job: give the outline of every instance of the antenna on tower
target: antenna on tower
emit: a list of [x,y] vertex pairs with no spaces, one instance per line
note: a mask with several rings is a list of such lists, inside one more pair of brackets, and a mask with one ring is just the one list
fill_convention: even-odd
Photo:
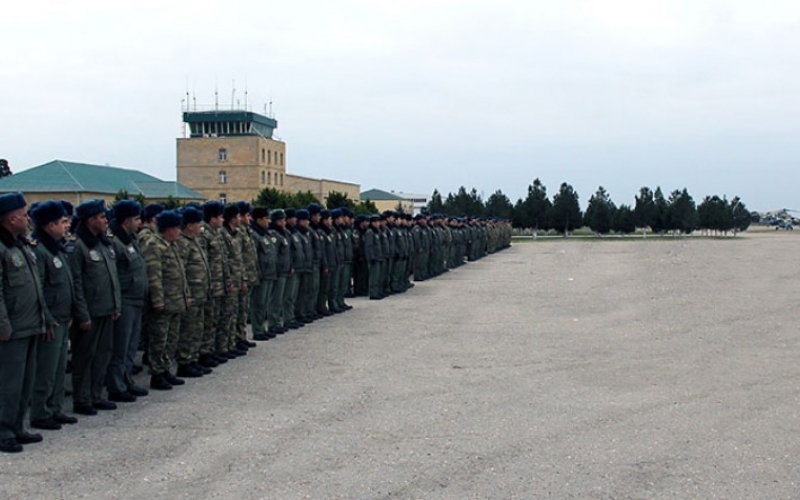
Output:
[[244,102],[244,109],[247,110],[248,90],[247,83],[247,79],[245,82]]
[[218,98],[218,87],[216,83],[215,86],[215,111],[218,110],[219,101]]
[[235,87],[235,80],[232,80],[232,92],[231,105],[231,109],[234,109],[235,95],[236,90]]
[[273,103],[271,98],[270,97],[269,106],[269,112],[268,116],[271,118],[275,118],[273,116]]

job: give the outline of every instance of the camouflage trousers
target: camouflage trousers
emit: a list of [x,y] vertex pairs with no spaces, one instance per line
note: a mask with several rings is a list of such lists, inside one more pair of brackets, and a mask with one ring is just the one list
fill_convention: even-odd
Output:
[[219,330],[218,326],[221,306],[224,296],[220,297],[213,297],[206,301],[204,305],[204,319],[203,336],[201,341],[200,356],[204,355],[219,352],[217,345],[217,338]]
[[249,317],[250,305],[250,297],[251,289],[249,288],[244,292],[239,291],[235,328],[235,341],[247,340],[247,332],[246,328]]
[[177,347],[180,333],[181,313],[175,312],[153,311],[150,320],[150,335],[148,347],[148,354],[150,365],[151,374],[161,374],[170,370]]
[[225,352],[229,351],[235,347],[236,339],[235,329],[238,316],[239,294],[237,290],[233,290],[225,296],[220,310],[219,327],[220,331],[219,336],[220,336],[217,347],[222,349],[217,352]]
[[199,359],[201,345],[204,334],[204,303],[193,303],[188,310],[181,314],[179,339],[177,348],[176,359],[179,364],[185,364],[198,361]]

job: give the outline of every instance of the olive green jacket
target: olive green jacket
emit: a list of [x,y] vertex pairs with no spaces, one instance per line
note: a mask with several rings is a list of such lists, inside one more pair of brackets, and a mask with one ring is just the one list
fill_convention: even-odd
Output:
[[187,301],[190,297],[186,277],[184,265],[176,243],[170,243],[159,234],[153,236],[144,251],[148,274],[149,284],[149,295],[151,304],[154,309],[172,313],[187,311]]
[[11,333],[11,339],[17,339],[45,333],[46,305],[36,264],[36,258],[26,240],[22,238],[16,239],[4,228],[0,228],[0,305],[0,334]]

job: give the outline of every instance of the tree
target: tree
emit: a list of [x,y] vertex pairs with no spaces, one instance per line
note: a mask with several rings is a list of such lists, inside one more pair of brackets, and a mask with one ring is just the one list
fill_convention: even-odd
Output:
[[584,219],[584,223],[591,228],[594,232],[602,235],[607,234],[611,231],[613,218],[616,211],[616,208],[603,186],[599,186],[597,192],[591,196],[587,208]]
[[685,187],[682,191],[674,190],[670,196],[666,229],[673,231],[678,231],[684,234],[690,234],[698,227],[698,219],[696,206],[693,198],[689,195],[688,191]]
[[146,199],[143,193],[139,193],[135,196],[131,197],[127,190],[121,188],[115,195],[114,203],[119,202],[117,201],[132,199],[139,202],[142,207],[146,206]]
[[357,204],[353,208],[353,212],[357,215],[361,215],[374,214],[378,212],[377,206],[370,200],[364,200]]
[[753,218],[751,213],[750,213],[745,205],[738,196],[734,196],[729,205],[733,223],[734,236],[738,232],[747,230]]
[[430,200],[427,206],[427,212],[432,214],[437,213],[444,213],[444,204],[441,195],[437,189],[434,189]]
[[669,204],[663,195],[661,188],[657,187],[653,195],[653,214],[650,225],[651,229],[654,233],[661,234],[668,228]]
[[528,188],[528,195],[522,207],[525,213],[524,218],[526,218],[527,226],[534,228],[534,234],[540,230],[546,230],[550,228],[549,220],[552,204],[548,198],[546,188],[537,177]]
[[305,207],[312,203],[319,203],[319,200],[309,191],[293,193],[289,193],[272,188],[266,188],[261,190],[256,198],[252,201],[253,205],[272,209],[283,208],[298,208]]
[[507,196],[499,189],[487,199],[485,207],[485,215],[507,219],[511,219],[514,211],[514,208]]
[[174,210],[184,206],[185,202],[171,195],[169,195],[167,199],[163,203],[167,211],[168,210]]
[[552,228],[560,232],[563,232],[565,236],[576,228],[579,227],[582,221],[582,216],[579,204],[579,198],[572,186],[565,182],[561,184],[558,194],[554,194],[550,223]]
[[330,209],[342,207],[346,207],[352,210],[355,207],[356,203],[355,201],[349,199],[347,193],[340,192],[336,191],[330,191],[326,197],[325,203],[326,207]]
[[646,235],[646,229],[652,227],[655,214],[655,206],[653,198],[653,193],[647,186],[640,188],[639,195],[635,197],[635,205],[633,211],[634,221],[635,225],[643,230],[643,235]]
[[716,195],[711,196],[706,196],[698,207],[698,226],[709,231],[726,233],[734,227],[733,213],[729,208],[727,200]]
[[636,228],[634,212],[629,205],[621,204],[616,211],[613,218],[612,225],[613,232],[614,231],[621,234],[630,234],[635,232]]

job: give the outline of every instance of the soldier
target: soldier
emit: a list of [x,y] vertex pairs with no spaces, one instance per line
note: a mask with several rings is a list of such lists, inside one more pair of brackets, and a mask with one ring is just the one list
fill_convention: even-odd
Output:
[[237,204],[241,218],[241,222],[237,231],[237,235],[242,252],[242,260],[244,276],[247,283],[247,288],[244,293],[240,293],[236,328],[237,338],[237,345],[241,349],[256,347],[256,343],[247,340],[246,325],[249,318],[250,298],[253,288],[258,284],[259,278],[255,249],[252,237],[251,220],[251,204],[240,200]]
[[277,275],[268,303],[269,310],[268,315],[268,332],[275,335],[284,333],[289,330],[284,324],[283,303],[287,278],[293,273],[292,266],[290,245],[287,232],[285,231],[286,215],[283,209],[275,209],[270,214],[270,223],[268,233],[277,249]]
[[223,323],[222,327],[226,337],[225,343],[226,355],[230,359],[245,355],[249,346],[238,342],[236,331],[240,297],[247,294],[248,287],[242,257],[242,249],[241,240],[237,237],[241,219],[241,215],[237,205],[232,204],[225,207],[223,213],[223,226],[220,230],[222,234],[227,256],[228,270],[232,284],[232,289],[226,296],[221,313]]
[[63,244],[69,225],[69,220],[62,204],[58,201],[51,200],[40,204],[31,211],[34,227],[32,246],[47,308],[45,312],[49,332],[37,344],[36,374],[30,411],[30,423],[33,428],[53,430],[60,429],[62,424],[74,424],[78,419],[63,414],[64,382],[68,356],[69,329],[75,308],[75,303],[72,277],[68,263],[68,256]]
[[79,221],[76,230],[75,250],[71,261],[78,312],[77,316],[78,330],[73,330],[71,341],[72,348],[73,412],[86,415],[95,415],[98,410],[116,410],[116,404],[101,397],[113,348],[114,323],[120,316],[122,307],[120,287],[116,262],[117,256],[112,243],[107,236],[108,224],[104,199],[85,201],[76,207],[76,216]]
[[228,361],[227,353],[227,338],[224,334],[220,312],[224,302],[226,294],[232,291],[232,286],[227,268],[227,257],[225,245],[220,230],[223,225],[223,206],[219,201],[207,201],[202,207],[204,220],[199,239],[208,259],[211,280],[210,285],[210,295],[204,306],[204,332],[200,350],[199,364],[208,368],[213,368]]
[[253,219],[251,223],[252,239],[255,245],[258,266],[261,280],[251,293],[250,320],[254,340],[263,341],[275,337],[276,333],[268,333],[264,326],[268,316],[268,302],[277,279],[277,250],[276,241],[266,233],[269,226],[269,218],[268,209],[261,207],[255,207],[252,213]]
[[[157,234],[156,220],[155,217],[166,209],[163,204],[154,203],[146,205],[142,212],[142,226],[137,236],[141,252],[145,249],[154,235]],[[147,346],[148,342],[150,326],[150,301],[147,300],[144,307],[142,321],[140,347],[144,352],[142,360],[143,364],[148,364],[147,355],[148,350]]]
[[168,210],[156,215],[157,232],[144,250],[149,282],[149,297],[152,309],[149,349],[149,355],[151,375],[150,387],[157,390],[168,390],[177,385],[183,385],[186,381],[171,374],[170,370],[179,339],[181,314],[188,309],[191,303],[188,293],[184,268],[176,243],[180,236],[181,216],[174,211]]
[[354,296],[368,296],[369,290],[368,284],[369,280],[369,273],[368,262],[365,256],[364,245],[364,235],[368,228],[369,221],[365,215],[361,214],[355,217],[354,222],[355,227],[353,232],[354,250],[353,279],[353,290]]
[[[326,224],[322,220],[329,218],[330,214],[328,210],[321,209],[315,216],[316,222],[316,230],[318,238],[320,251],[320,274],[319,287],[316,300],[315,309],[316,314],[320,317],[330,316],[335,313],[328,310],[327,300],[328,296],[328,291],[331,277],[329,265],[329,258],[330,242],[329,231]],[[335,258],[335,250],[332,257]]]
[[312,313],[315,308],[316,302],[311,303],[311,297],[314,266],[314,250],[311,232],[309,228],[310,220],[310,213],[305,209],[297,209],[295,213],[297,220],[296,230],[294,236],[298,237],[302,246],[304,259],[301,266],[296,269],[296,274],[298,278],[298,288],[297,299],[295,302],[295,319],[298,323],[303,324],[313,322]]
[[322,209],[321,205],[314,203],[310,203],[307,208],[309,215],[309,221],[308,234],[311,240],[312,246],[312,260],[311,289],[309,293],[308,313],[302,320],[309,322],[324,317],[317,312],[317,305],[323,268],[323,244],[319,226],[320,220],[320,213]]
[[351,283],[354,253],[353,248],[353,231],[351,225],[352,212],[346,207],[340,208],[341,214],[337,227],[343,249],[343,256],[336,299],[337,307],[344,312],[353,308],[345,302],[345,297],[352,296],[351,289]]
[[212,369],[199,364],[200,353],[204,332],[204,313],[206,301],[209,300],[211,277],[209,264],[199,237],[201,231],[203,219],[203,213],[195,208],[187,206],[182,210],[182,231],[176,243],[185,269],[186,280],[191,301],[187,309],[181,314],[180,325],[180,331],[176,357],[178,364],[177,377],[197,378],[211,373]]
[[292,261],[292,271],[287,278],[284,293],[282,314],[284,327],[291,329],[296,329],[306,325],[296,320],[294,306],[297,298],[299,287],[299,272],[304,270],[306,261],[305,248],[301,239],[297,233],[296,224],[297,220],[294,208],[289,208],[285,210],[286,216],[286,235],[290,245]]
[[9,453],[22,452],[22,445],[42,441],[42,435],[29,433],[24,430],[24,421],[34,384],[37,346],[40,336],[46,332],[46,305],[36,265],[36,259],[25,237],[28,227],[28,217],[25,210],[26,202],[22,194],[18,193],[0,194],[0,289],[2,293],[0,297],[0,451]]
[[340,312],[335,305],[335,294],[338,282],[340,265],[340,258],[343,252],[343,248],[337,248],[338,233],[334,230],[332,216],[333,211],[323,210],[321,213],[322,228],[324,233],[324,259],[326,263],[327,271],[327,281],[325,289],[320,291],[317,307],[322,307],[326,316]]
[[112,356],[106,378],[109,400],[120,402],[133,402],[140,396],[146,396],[149,391],[133,383],[133,363],[140,341],[142,326],[142,317],[147,293],[148,279],[146,265],[138,241],[137,234],[141,226],[141,204],[132,200],[121,200],[113,206],[114,219],[109,224],[109,234],[117,259],[117,268],[121,292],[122,305],[120,318],[114,322],[114,339]]

